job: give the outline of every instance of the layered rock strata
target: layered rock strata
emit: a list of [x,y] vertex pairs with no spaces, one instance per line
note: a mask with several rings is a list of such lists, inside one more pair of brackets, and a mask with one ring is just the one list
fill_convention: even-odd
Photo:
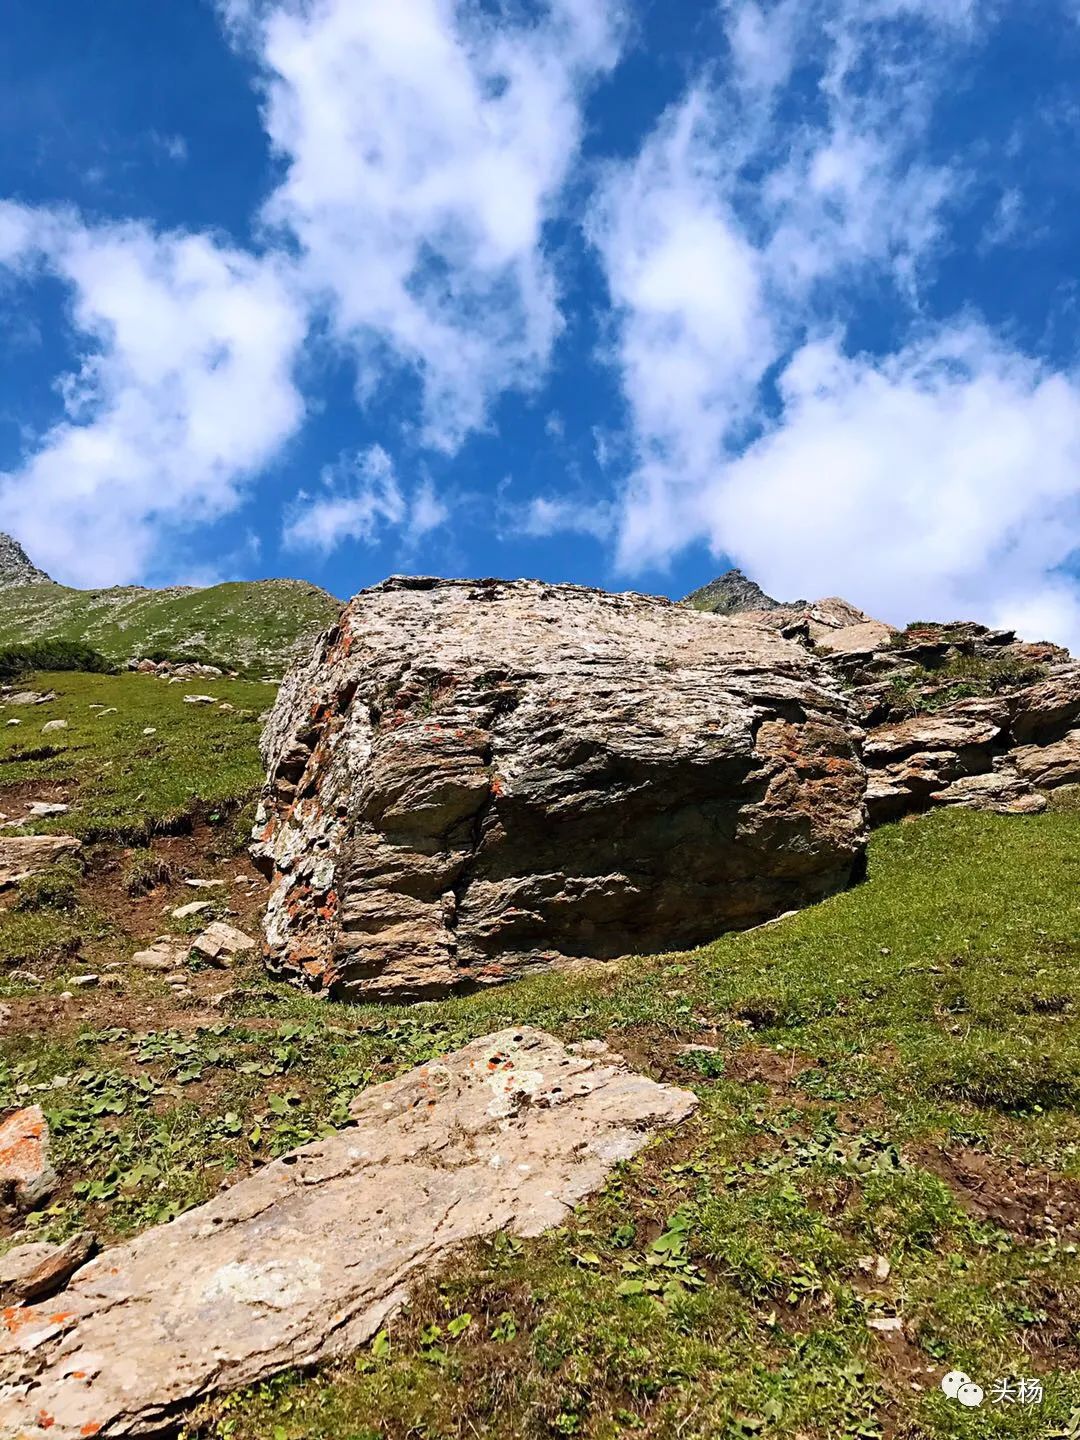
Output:
[[256,833],[255,856],[274,881],[265,926],[271,968],[327,994],[418,999],[505,980],[535,967],[691,946],[820,898],[848,884],[863,862],[865,776],[847,703],[819,659],[766,623],[700,614],[660,599],[539,583],[395,578],[358,596],[310,655],[288,675],[263,737],[269,780]]

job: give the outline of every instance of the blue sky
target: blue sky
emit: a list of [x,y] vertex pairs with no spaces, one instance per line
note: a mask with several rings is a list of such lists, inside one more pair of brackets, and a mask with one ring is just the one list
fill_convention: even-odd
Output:
[[129,0],[7,0],[0,63],[0,520],[55,577],[83,586],[302,574],[345,596],[391,572],[524,575],[681,595],[736,562],[781,598],[839,593],[885,619],[968,616],[1080,643],[1080,204],[1080,0],[393,0],[200,0],[152,7]]

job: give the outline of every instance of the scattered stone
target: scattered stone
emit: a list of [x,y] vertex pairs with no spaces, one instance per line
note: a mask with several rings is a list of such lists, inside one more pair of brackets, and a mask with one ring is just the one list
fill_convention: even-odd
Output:
[[70,990],[92,988],[99,984],[100,976],[92,973],[69,976],[66,983]]
[[20,969],[12,972],[10,977],[12,981],[23,984],[30,985],[42,985],[41,977],[32,972]]
[[235,956],[255,948],[256,942],[237,928],[222,921],[216,921],[207,927],[194,941],[191,948],[193,954],[220,968],[226,968]]
[[888,1334],[903,1331],[903,1321],[901,1317],[895,1316],[873,1317],[867,1320],[868,1327],[876,1331]]
[[42,819],[62,815],[69,812],[70,807],[67,803],[37,801],[31,803],[28,810],[28,816],[32,819]]
[[42,728],[42,733],[50,733],[68,729],[68,721],[65,719],[55,719],[45,723]]
[[186,878],[184,882],[187,886],[197,889],[203,889],[218,888],[224,886],[225,882],[219,879]]
[[97,1249],[96,1237],[91,1231],[82,1231],[60,1244],[32,1243],[16,1246],[0,1259],[0,1300],[7,1305],[13,1301],[32,1303],[45,1299],[62,1288],[81,1266],[87,1262]]
[[98,708],[100,709],[96,718],[102,718],[107,715],[114,713],[118,713],[118,707],[103,707]]
[[49,1162],[50,1138],[48,1126],[41,1108],[36,1105],[10,1113],[0,1124],[0,1197],[7,1203],[14,1203],[20,1211],[29,1211],[49,1197],[57,1185],[57,1177]]
[[693,946],[841,890],[860,869],[865,841],[864,774],[847,703],[819,659],[765,622],[708,615],[656,598],[536,582],[456,581],[396,577],[360,595],[283,686],[262,740],[269,773],[255,847],[258,864],[273,879],[265,925],[270,967],[300,984],[342,997],[417,999],[503,982],[534,969]]
[[196,705],[217,704],[216,697],[207,695],[193,694],[188,694],[183,697],[184,703]]
[[27,1307],[0,1337],[6,1385],[0,1393],[0,1431],[36,1440],[71,1440],[90,1434],[145,1434],[186,1405],[224,1388],[237,1389],[292,1366],[308,1366],[353,1352],[371,1338],[406,1299],[409,1284],[468,1239],[500,1232],[532,1237],[555,1225],[603,1184],[613,1165],[636,1154],[653,1130],[684,1120],[697,1103],[691,1094],[635,1074],[614,1054],[595,1060],[574,1056],[549,1035],[524,1028],[504,1031],[361,1094],[351,1107],[355,1125],[276,1160],[196,1209],[101,1254],[70,1281],[61,1306]]
[[157,728],[152,726],[148,726],[143,729],[142,734],[147,737],[156,735],[157,731]]
[[122,990],[124,987],[124,982],[121,974],[112,973],[102,976],[100,983],[101,988],[113,990]]
[[19,718],[11,718],[5,722],[8,727],[21,725],[23,721]]
[[69,990],[65,990],[58,995],[59,1000],[67,1002],[74,999],[74,994]]
[[42,872],[64,855],[79,853],[82,843],[74,836],[51,835],[47,836],[0,836],[0,891]]
[[178,907],[171,911],[172,918],[180,920],[188,919],[213,908],[213,901],[193,901]]
[[183,961],[188,952],[188,946],[174,937],[159,938],[150,948],[133,954],[131,963],[136,967],[155,972],[167,972],[172,970]]
[[4,705],[27,706],[44,704],[53,701],[57,698],[57,692],[53,691],[46,692],[24,691],[4,694],[3,701]]

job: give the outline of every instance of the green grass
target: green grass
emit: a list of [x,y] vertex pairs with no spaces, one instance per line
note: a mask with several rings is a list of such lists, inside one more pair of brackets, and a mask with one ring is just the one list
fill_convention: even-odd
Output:
[[[1004,657],[994,660],[954,653],[939,667],[930,669],[920,666],[893,678],[889,687],[889,699],[894,709],[912,714],[933,713],[963,699],[989,696],[1035,683],[1046,676],[1046,665]],[[927,687],[934,687],[929,695],[921,692]]]
[[288,661],[336,619],[341,603],[320,588],[301,581],[270,580],[253,582],[231,582],[203,589],[146,590],[134,587],[82,592],[49,583],[5,589],[0,625],[0,645],[21,645],[38,637],[86,643],[117,662],[153,654],[196,655],[250,673],[279,675]]
[[[549,975],[459,1001],[409,1008],[333,1008],[246,974],[247,1000],[218,1026],[140,1034],[119,1026],[62,1039],[29,1036],[6,1044],[0,1100],[41,1099],[54,1129],[61,1174],[79,1177],[37,1224],[57,1236],[89,1223],[107,1236],[143,1228],[209,1196],[220,1179],[344,1122],[349,1097],[375,1082],[505,1024],[532,1022],[571,1040],[604,1035],[642,1067],[696,1089],[702,1103],[695,1118],[626,1167],[565,1228],[528,1243],[504,1237],[475,1245],[419,1289],[411,1306],[357,1359],[308,1377],[290,1376],[225,1399],[190,1421],[189,1435],[240,1440],[354,1440],[358,1437],[693,1437],[1047,1437],[1080,1405],[1080,1263],[1067,1234],[1023,1235],[969,1214],[926,1158],[943,1145],[1080,1175],[1080,886],[1080,814],[1063,812],[1015,820],[950,811],[875,834],[868,883],[771,927],[724,939],[697,952],[569,977]],[[934,1377],[954,1365],[984,1381],[1038,1374],[1046,1387],[1043,1405],[964,1412],[937,1392]],[[867,1321],[896,1314],[905,1322],[902,1344],[880,1337]],[[881,1256],[889,1263],[885,1280],[866,1274]]]
[[[218,680],[171,684],[151,676],[128,674],[108,676],[64,672],[33,676],[33,688],[55,690],[57,698],[45,705],[17,707],[3,713],[22,719],[20,727],[0,727],[0,788],[32,781],[69,784],[74,794],[71,813],[36,828],[76,834],[87,841],[113,839],[136,843],[153,834],[183,826],[195,816],[222,815],[251,799],[263,780],[258,751],[259,717],[274,700],[274,687],[259,682]],[[185,693],[209,694],[234,707],[231,711],[183,702]],[[42,733],[43,724],[56,718],[68,721],[66,730]]]

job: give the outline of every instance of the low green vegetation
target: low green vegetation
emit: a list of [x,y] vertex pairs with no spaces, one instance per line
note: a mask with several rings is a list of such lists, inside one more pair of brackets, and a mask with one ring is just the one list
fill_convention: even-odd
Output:
[[226,583],[202,589],[178,588],[151,590],[132,587],[82,592],[46,582],[4,590],[0,619],[0,645],[23,645],[36,638],[87,644],[121,665],[131,658],[195,659],[256,675],[280,675],[289,661],[337,618],[341,603],[320,588],[301,581],[270,580]]
[[[101,675],[64,672],[36,674],[33,688],[56,696],[49,703],[11,707],[3,713],[21,723],[0,727],[0,790],[33,782],[63,786],[70,797],[71,813],[36,826],[74,834],[87,841],[120,839],[135,844],[156,833],[185,826],[198,816],[221,819],[253,797],[263,779],[258,747],[261,715],[274,699],[274,687],[259,682],[203,679],[178,684],[141,674]],[[189,694],[212,695],[212,705],[186,703]],[[64,720],[66,729],[44,730],[53,720]]]
[[890,703],[895,710],[913,715],[917,713],[933,713],[963,699],[989,696],[1037,682],[1047,674],[1046,667],[1037,663],[1005,657],[993,660],[953,653],[940,667],[932,669],[916,665],[909,671],[892,679],[889,688]]
[[110,673],[115,667],[107,658],[83,643],[63,640],[40,640],[26,645],[10,646],[0,649],[0,681],[11,681],[37,670],[48,671],[82,671],[92,673]]

